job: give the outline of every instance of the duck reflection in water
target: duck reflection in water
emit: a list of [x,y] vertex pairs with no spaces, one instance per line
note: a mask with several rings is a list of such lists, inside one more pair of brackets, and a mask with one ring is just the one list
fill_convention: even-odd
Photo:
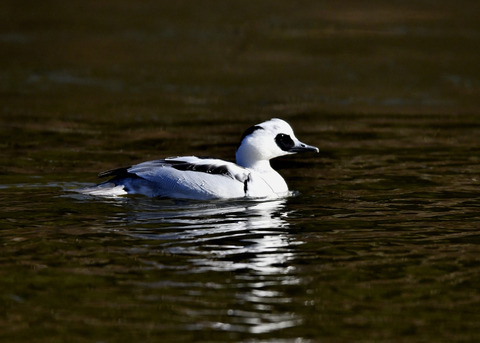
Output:
[[[263,333],[299,325],[302,321],[301,316],[291,312],[285,313],[276,308],[293,301],[285,292],[285,288],[298,286],[301,282],[290,262],[296,257],[295,246],[301,244],[289,231],[288,217],[291,213],[285,208],[286,200],[264,201],[238,201],[233,203],[217,202],[204,203],[194,202],[181,204],[159,205],[158,201],[149,202],[142,198],[142,204],[134,208],[143,210],[130,215],[128,219],[129,234],[145,242],[151,241],[150,249],[160,249],[163,256],[177,256],[175,268],[184,280],[186,273],[203,284],[197,295],[205,297],[209,287],[220,293],[228,292],[228,300],[224,321],[206,320],[205,314],[192,310],[188,313],[193,320],[197,315],[203,319],[191,325],[190,329],[196,330],[206,326],[218,329],[257,333]],[[150,268],[169,269],[165,264],[148,258],[143,261]],[[164,279],[160,284],[154,283],[143,284],[146,288],[165,287]],[[205,283],[205,275],[210,279]],[[191,287],[182,283],[182,287]]]
[[[181,206],[175,205],[166,206],[150,202],[151,207],[145,205],[145,201],[141,206],[143,210],[135,213],[129,217],[129,226],[133,224],[149,223],[148,228],[136,228],[129,232],[138,238],[148,238],[163,242],[162,246],[169,252],[177,254],[184,254],[202,257],[195,260],[195,264],[199,267],[215,270],[233,270],[246,268],[260,271],[264,273],[286,273],[282,266],[290,259],[292,245],[300,244],[293,241],[287,230],[289,225],[286,219],[288,213],[285,209],[286,199],[272,201],[239,201],[232,204],[226,204],[222,202],[200,203],[185,203]],[[160,228],[152,229],[152,223],[161,224]],[[288,270],[289,266],[283,266]]]

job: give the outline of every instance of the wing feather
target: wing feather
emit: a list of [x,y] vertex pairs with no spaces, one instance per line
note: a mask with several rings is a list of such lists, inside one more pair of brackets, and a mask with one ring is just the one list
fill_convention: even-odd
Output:
[[173,157],[144,162],[136,165],[109,170],[99,173],[98,177],[102,178],[107,177],[114,177],[115,179],[126,178],[141,178],[145,175],[150,175],[155,174],[161,170],[160,168],[173,168],[180,171],[191,171],[216,175],[222,175],[244,183],[248,180],[250,172],[246,169],[237,165],[234,163],[218,159],[208,158],[201,158],[193,156],[185,157]]

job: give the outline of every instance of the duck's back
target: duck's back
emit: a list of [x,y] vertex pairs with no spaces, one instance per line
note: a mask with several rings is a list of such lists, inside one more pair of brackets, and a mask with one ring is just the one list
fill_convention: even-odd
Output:
[[100,185],[103,190],[116,189],[115,195],[122,194],[119,187],[123,187],[123,194],[141,194],[152,197],[165,197],[195,199],[200,200],[218,198],[239,198],[245,196],[249,179],[249,171],[233,163],[215,159],[188,156],[184,157],[170,158],[145,162],[129,167],[116,169],[98,174],[102,177],[113,177],[112,179]]

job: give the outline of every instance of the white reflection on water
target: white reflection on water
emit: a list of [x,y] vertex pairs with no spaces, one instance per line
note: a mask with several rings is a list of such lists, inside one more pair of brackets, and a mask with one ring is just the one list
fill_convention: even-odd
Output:
[[293,246],[301,244],[292,238],[288,231],[289,226],[286,220],[288,213],[285,209],[285,199],[265,202],[235,202],[230,204],[214,203],[186,203],[181,205],[153,208],[137,212],[129,218],[131,229],[129,233],[137,238],[157,240],[166,252],[192,256],[191,262],[197,267],[191,272],[201,272],[206,270],[229,271],[248,269],[264,275],[269,274],[288,274],[291,269],[287,264],[294,256]]
[[[296,256],[295,247],[301,243],[289,232],[288,213],[285,200],[263,202],[241,201],[226,203],[217,202],[201,203],[170,203],[161,201],[157,204],[147,200],[143,202],[140,211],[135,211],[126,216],[129,234],[138,239],[144,240],[150,249],[160,249],[169,255],[187,257],[184,268],[180,268],[182,273],[188,272],[190,281],[192,276],[198,275],[198,281],[190,286],[183,282],[182,288],[185,292],[183,305],[188,308],[191,301],[192,307],[187,310],[191,322],[185,326],[190,330],[200,330],[207,329],[225,331],[248,332],[258,334],[270,332],[300,325],[303,321],[300,315],[294,312],[284,312],[281,308],[294,300],[284,292],[289,287],[299,285],[301,281],[290,263]],[[216,311],[206,308],[199,309],[194,297],[207,297],[211,290],[209,285],[215,285],[215,293],[221,295],[218,301],[223,298],[230,299],[224,304],[215,304]],[[168,284],[173,280],[157,280],[151,283],[135,283],[139,286],[150,288],[160,287],[163,292],[173,291]],[[155,261],[145,261],[149,268],[154,266]],[[205,283],[205,275],[214,278]],[[218,321],[218,315],[226,319]],[[163,263],[158,268],[165,268]]]

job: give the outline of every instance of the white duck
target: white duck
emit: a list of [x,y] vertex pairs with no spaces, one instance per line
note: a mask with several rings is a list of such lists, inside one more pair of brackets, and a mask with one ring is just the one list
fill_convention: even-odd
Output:
[[112,179],[96,186],[85,189],[81,192],[96,195],[108,195],[141,194],[151,197],[163,197],[202,200],[220,198],[278,198],[289,195],[287,184],[280,174],[271,167],[270,160],[280,156],[309,151],[318,152],[318,148],[302,143],[296,138],[290,125],[283,120],[275,118],[251,127],[245,131],[242,136],[240,145],[236,152],[236,163],[210,158],[200,158],[193,156],[175,157],[145,162],[128,167],[111,170],[100,173],[99,177],[113,177]]

